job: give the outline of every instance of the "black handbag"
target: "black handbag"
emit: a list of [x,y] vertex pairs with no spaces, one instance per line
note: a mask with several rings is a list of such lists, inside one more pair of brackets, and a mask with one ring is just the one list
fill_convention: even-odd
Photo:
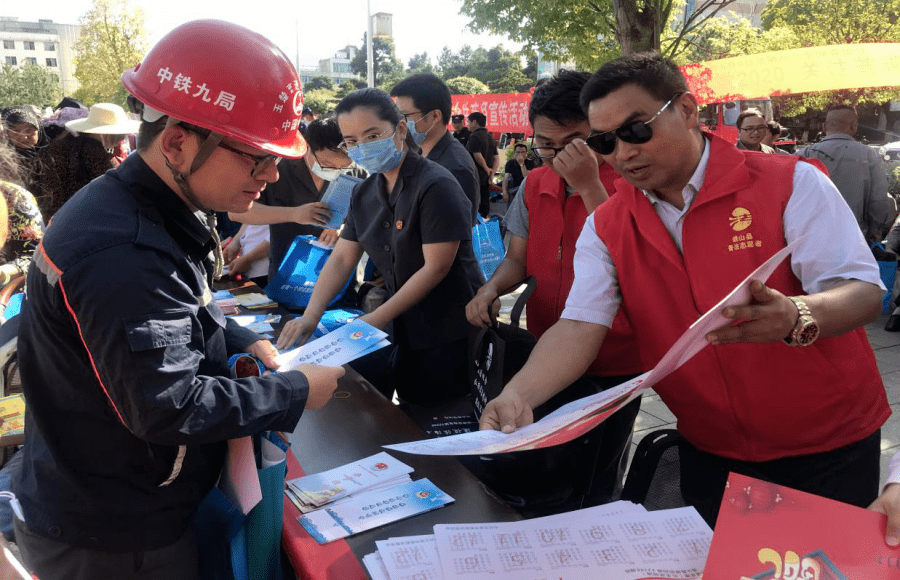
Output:
[[482,412],[487,402],[499,395],[506,383],[523,367],[537,342],[536,337],[526,330],[519,327],[521,314],[527,301],[535,290],[537,285],[534,276],[530,276],[523,282],[527,286],[518,298],[511,311],[509,324],[492,321],[491,325],[481,328],[473,327],[470,334],[469,347],[469,382],[474,401],[476,417],[480,418]]
[[[594,430],[570,442],[549,448],[489,455],[460,457],[460,461],[487,486],[511,506],[527,517],[537,517],[580,508],[590,490],[600,438],[600,430]],[[535,335],[518,326],[525,304],[537,287],[536,279],[530,275],[523,283],[527,285],[513,307],[509,324],[494,321],[488,328],[475,328],[470,336],[470,362],[469,377],[476,414],[479,418],[487,402],[499,395],[510,379],[523,368],[537,342]],[[599,388],[590,380],[583,377],[533,411],[536,421],[568,402],[596,393]],[[500,294],[507,294],[518,285]]]

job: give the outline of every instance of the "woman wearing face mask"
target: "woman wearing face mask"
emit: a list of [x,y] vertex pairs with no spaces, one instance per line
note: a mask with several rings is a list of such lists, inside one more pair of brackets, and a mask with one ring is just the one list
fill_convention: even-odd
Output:
[[400,111],[385,91],[362,88],[341,100],[335,112],[349,157],[372,175],[354,188],[351,206],[338,244],[320,276],[303,317],[287,323],[277,343],[281,349],[309,339],[330,299],[339,291],[365,250],[383,276],[390,296],[382,305],[361,319],[382,330],[392,323],[391,383],[401,400],[412,403],[443,402],[468,393],[466,373],[468,325],[464,307],[482,282],[471,246],[470,203],[449,171],[417,154],[408,139],[408,130]]
[[350,170],[352,164],[346,153],[339,148],[342,138],[335,119],[320,119],[309,124],[304,133],[310,152],[302,159],[283,159],[278,166],[279,178],[277,182],[268,184],[248,212],[239,214],[230,213],[229,218],[234,221],[252,225],[269,225],[269,280],[273,277],[295,237],[299,235],[314,235],[327,245],[334,245],[338,238],[337,230],[322,228],[331,218],[328,206],[319,201],[330,183],[340,175]]

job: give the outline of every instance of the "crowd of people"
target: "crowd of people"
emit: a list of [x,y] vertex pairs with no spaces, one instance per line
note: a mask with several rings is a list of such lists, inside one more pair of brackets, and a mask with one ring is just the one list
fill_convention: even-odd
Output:
[[[709,346],[656,386],[687,442],[681,457],[681,489],[686,499],[712,526],[731,470],[889,514],[888,544],[900,545],[900,467],[895,460],[885,491],[879,488],[881,429],[891,412],[864,326],[877,318],[885,291],[870,243],[885,241],[885,254],[900,253],[900,223],[878,155],[854,140],[856,112],[844,105],[827,113],[824,140],[791,155],[765,144],[782,131],[755,108],[739,114],[737,145],[702,131],[697,101],[675,63],[655,53],[620,57],[592,73],[565,71],[535,86],[529,110],[532,143],[517,142],[505,166],[481,112],[452,116],[450,90],[433,74],[410,75],[389,90],[360,89],[342,98],[331,116],[315,119],[302,105],[302,88],[290,60],[268,40],[240,26],[218,21],[193,21],[171,31],[122,77],[134,120],[118,105],[64,102],[49,116],[26,106],[4,109],[0,135],[0,184],[9,214],[0,283],[26,275],[27,297],[19,318],[19,369],[27,403],[25,444],[12,487],[17,499],[15,538],[27,567],[40,578],[196,578],[199,562],[190,521],[221,473],[228,440],[271,430],[293,432],[304,410],[326,405],[345,370],[311,365],[256,377],[233,378],[226,360],[235,353],[250,353],[274,371],[276,352],[306,342],[365,254],[383,298],[369,303],[360,319],[390,333],[391,351],[361,373],[402,406],[437,405],[466,398],[471,328],[494,324],[501,295],[532,275],[538,287],[527,303],[527,327],[537,340],[530,358],[482,413],[480,428],[510,432],[534,421],[536,410],[565,389],[603,391],[649,370],[686,329],[759,265],[791,242],[797,247],[768,280],[751,284],[752,303],[722,312],[732,323],[707,335]],[[211,294],[223,271],[266,286],[298,235],[311,235],[333,249],[304,311],[286,323],[274,344],[224,316]],[[639,398],[598,427],[592,503],[609,502],[620,490]],[[508,244],[504,259],[487,281],[480,271],[471,232],[488,212],[494,176],[501,176]],[[345,173],[360,177],[342,227],[329,229],[331,210],[321,199],[329,184]]]

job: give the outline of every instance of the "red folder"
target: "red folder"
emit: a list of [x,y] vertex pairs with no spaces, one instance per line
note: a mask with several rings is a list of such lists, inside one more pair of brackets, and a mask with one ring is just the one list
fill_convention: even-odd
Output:
[[732,473],[725,492],[703,576],[703,580],[883,580],[900,578],[900,548],[889,548],[885,542],[886,516],[871,511],[789,488]]

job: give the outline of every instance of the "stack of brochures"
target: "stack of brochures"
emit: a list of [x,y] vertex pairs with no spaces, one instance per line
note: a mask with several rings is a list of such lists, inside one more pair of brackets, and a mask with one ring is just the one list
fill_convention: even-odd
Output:
[[413,481],[409,474],[413,471],[411,467],[382,452],[367,458],[327,471],[290,480],[286,484],[286,495],[304,515],[298,518],[301,525],[320,543],[325,543],[441,507],[455,501],[425,478]]
[[228,290],[221,290],[213,293],[213,298],[225,315],[239,314],[238,301],[234,295]]
[[236,298],[237,302],[242,306],[249,309],[264,309],[277,307],[277,303],[264,294],[255,292],[254,292],[237,295]]
[[24,434],[25,406],[25,401],[22,394],[16,394],[0,398],[0,436],[4,437]]
[[640,505],[621,501],[605,505],[526,521],[479,524],[442,524],[434,526],[434,535],[400,537],[376,542],[377,551],[364,557],[363,562],[372,580],[395,580],[415,578],[434,580],[521,580],[525,578],[547,578],[567,580],[604,579],[628,580],[649,579],[696,579],[701,577],[713,532],[691,507],[648,512]]
[[274,338],[275,330],[273,324],[279,323],[282,315],[274,314],[261,314],[257,315],[234,315],[229,317],[243,327],[265,337],[270,339]]

